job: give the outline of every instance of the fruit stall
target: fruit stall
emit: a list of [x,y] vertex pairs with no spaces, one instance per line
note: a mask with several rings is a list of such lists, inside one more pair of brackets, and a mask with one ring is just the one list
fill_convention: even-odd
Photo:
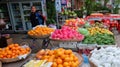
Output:
[[[92,67],[119,67],[120,63],[120,56],[119,58],[120,51],[118,51],[119,49],[116,44],[114,35],[111,29],[111,27],[109,23],[114,22],[118,23],[119,22],[106,20],[105,19],[101,21],[95,21],[87,20],[90,18],[86,17],[88,18],[73,18],[65,19],[63,24],[60,29],[57,29],[51,28],[47,26],[39,25],[33,28],[27,32],[27,37],[31,38],[34,41],[38,39],[42,39],[43,40],[42,45],[42,49],[39,49],[37,52],[33,53],[32,51],[34,47],[32,47],[28,44],[18,44],[14,43],[10,44],[6,47],[2,48],[0,48],[0,60],[3,64],[3,67],[9,67],[7,66],[18,67],[86,67],[83,65],[89,65]],[[59,43],[57,48],[54,44],[50,45],[51,43],[51,41],[55,41]],[[74,16],[74,12],[69,11],[64,13],[60,13],[63,14],[67,14],[68,16],[68,12],[71,14],[72,13],[73,13]],[[48,46],[50,46],[49,50],[48,47]],[[40,47],[39,45],[38,47]],[[37,50],[36,48],[35,50]],[[108,59],[110,60],[107,60]],[[108,61],[105,61],[106,60]],[[17,65],[19,66],[16,66]]]

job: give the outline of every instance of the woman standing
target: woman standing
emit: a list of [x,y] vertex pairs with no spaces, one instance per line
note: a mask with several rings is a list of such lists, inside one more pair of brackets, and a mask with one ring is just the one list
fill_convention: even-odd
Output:
[[42,15],[38,12],[37,11],[35,6],[32,6],[31,9],[30,20],[33,28],[34,27],[38,25],[44,25],[44,19]]

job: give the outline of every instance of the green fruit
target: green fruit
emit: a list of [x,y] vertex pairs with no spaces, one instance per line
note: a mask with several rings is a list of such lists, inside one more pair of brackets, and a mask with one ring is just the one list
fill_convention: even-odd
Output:
[[88,36],[90,34],[88,30],[84,28],[80,28],[78,29],[79,33],[80,33],[86,36]]
[[90,23],[87,22],[84,26],[86,27],[84,28],[88,28],[91,27]]

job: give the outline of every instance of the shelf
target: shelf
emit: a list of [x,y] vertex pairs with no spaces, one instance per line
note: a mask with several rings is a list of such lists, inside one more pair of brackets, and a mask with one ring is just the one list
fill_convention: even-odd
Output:
[[21,17],[21,15],[14,15],[14,17]]
[[29,15],[23,15],[26,16],[31,16]]
[[20,9],[13,9],[13,11],[20,11]]
[[31,21],[29,20],[25,20],[26,23],[29,23]]
[[0,12],[1,13],[9,13],[7,12]]
[[30,9],[22,9],[25,11],[32,10]]

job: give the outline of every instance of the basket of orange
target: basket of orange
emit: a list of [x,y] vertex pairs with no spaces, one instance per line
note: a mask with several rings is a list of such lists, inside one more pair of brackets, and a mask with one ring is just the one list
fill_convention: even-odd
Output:
[[35,27],[31,30],[28,31],[28,35],[33,38],[44,38],[49,37],[54,30],[53,28],[50,28],[46,26],[37,26]]
[[78,67],[82,64],[83,58],[77,53],[76,53],[69,49],[68,50],[61,48],[57,48],[59,49],[51,50],[47,49],[45,50],[41,50],[36,54],[36,58],[39,59],[46,60],[48,62],[52,62],[52,64],[53,62],[52,67]]
[[0,60],[2,63],[6,63],[18,61],[24,59],[31,53],[31,48],[30,50],[29,46],[25,45],[21,46],[18,45],[20,44],[10,44],[12,45],[8,45],[8,46],[4,48],[0,48]]

